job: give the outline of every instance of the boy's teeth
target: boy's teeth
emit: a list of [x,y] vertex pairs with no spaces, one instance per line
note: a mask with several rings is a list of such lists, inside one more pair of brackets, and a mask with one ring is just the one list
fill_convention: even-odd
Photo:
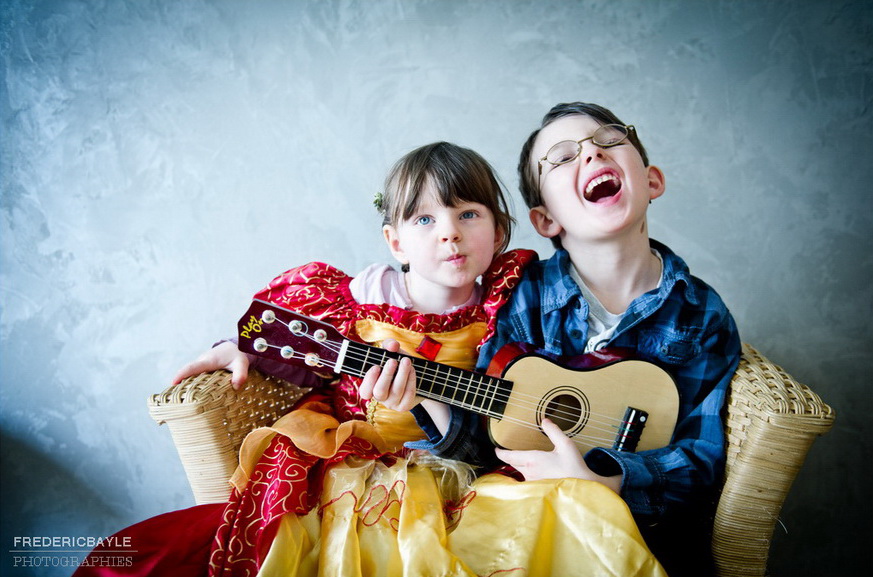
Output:
[[606,174],[598,177],[589,182],[584,193],[589,196],[593,191],[595,187],[605,182],[612,180],[617,180],[615,176],[610,174]]

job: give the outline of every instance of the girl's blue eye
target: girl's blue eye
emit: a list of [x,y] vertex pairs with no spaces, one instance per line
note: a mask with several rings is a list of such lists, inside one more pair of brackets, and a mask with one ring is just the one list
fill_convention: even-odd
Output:
[[461,215],[461,219],[469,219],[476,218],[477,214],[475,211],[469,210],[471,211],[466,211]]
[[421,216],[416,220],[416,224],[425,225],[431,224],[433,220],[431,217],[427,216]]

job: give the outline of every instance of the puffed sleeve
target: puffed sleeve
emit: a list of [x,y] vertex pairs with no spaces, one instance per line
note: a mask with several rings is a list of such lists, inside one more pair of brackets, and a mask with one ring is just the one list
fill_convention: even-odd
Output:
[[354,310],[357,304],[352,297],[349,288],[351,277],[332,266],[317,261],[288,270],[275,278],[263,289],[255,294],[254,298],[264,300],[294,311],[300,314],[330,323],[347,336],[353,320]]
[[482,306],[488,316],[488,329],[482,340],[483,343],[492,337],[495,331],[499,309],[508,302],[514,289],[519,282],[527,265],[539,259],[537,253],[531,250],[523,249],[515,249],[504,253],[496,257],[492,264],[482,277],[484,292]]
[[[308,264],[288,270],[275,278],[264,288],[255,294],[253,298],[270,302],[306,316],[331,323],[346,336],[352,323],[351,319],[352,311],[356,304],[348,288],[351,277],[331,266],[320,262],[313,262]],[[320,377],[308,369],[299,366],[282,363],[258,356],[249,354],[250,366],[266,374],[306,387],[317,386],[325,376]]]

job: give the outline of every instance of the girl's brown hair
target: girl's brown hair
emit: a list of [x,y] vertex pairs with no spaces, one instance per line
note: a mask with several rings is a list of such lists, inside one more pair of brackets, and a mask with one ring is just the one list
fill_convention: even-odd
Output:
[[432,184],[438,200],[445,206],[453,207],[463,202],[474,202],[486,206],[494,216],[496,225],[503,234],[503,241],[497,252],[501,252],[508,247],[514,220],[512,216],[500,182],[490,164],[480,155],[472,150],[447,142],[437,142],[417,148],[398,160],[387,176],[385,182],[384,193],[380,199],[378,208],[383,215],[383,224],[395,225],[412,217],[428,184]]

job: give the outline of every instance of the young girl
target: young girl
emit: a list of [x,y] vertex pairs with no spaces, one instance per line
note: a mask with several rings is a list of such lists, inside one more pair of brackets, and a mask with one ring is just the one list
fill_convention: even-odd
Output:
[[[242,448],[240,467],[233,480],[235,490],[228,505],[209,561],[212,574],[285,573],[339,575],[399,569],[425,575],[445,526],[442,500],[430,469],[409,467],[402,454],[403,443],[425,438],[409,413],[390,411],[358,394],[358,379],[343,375],[336,384],[318,387],[272,427],[252,434]],[[401,159],[389,174],[379,207],[383,215],[383,237],[404,270],[373,264],[353,279],[327,264],[312,263],[280,275],[255,297],[330,323],[352,340],[378,344],[389,338],[401,342],[406,353],[418,356],[425,342],[431,360],[470,369],[475,365],[477,346],[489,336],[494,315],[533,254],[526,251],[501,254],[509,241],[512,221],[499,185],[488,163],[472,151],[444,142],[421,147]],[[249,363],[274,374],[266,364],[243,354],[231,343],[223,343],[181,371],[177,378],[223,367],[233,370],[235,382],[242,383]]]
[[[136,546],[135,569],[163,575],[202,575],[208,565],[210,575],[298,574],[303,575],[397,574],[402,566],[409,574],[434,574],[426,568],[437,560],[442,567],[459,566],[448,551],[435,552],[455,515],[443,515],[444,502],[432,468],[409,466],[402,443],[426,437],[409,412],[389,411],[376,400],[361,398],[356,377],[344,376],[332,384],[291,365],[278,365],[241,352],[233,341],[225,341],[181,369],[174,379],[177,384],[190,375],[225,368],[232,371],[234,386],[243,386],[250,366],[303,385],[318,385],[272,427],[253,432],[242,446],[240,467],[232,480],[234,491],[226,506],[204,505],[154,518],[121,532]],[[479,344],[490,335],[496,310],[505,302],[524,265],[536,256],[528,250],[503,253],[511,236],[512,220],[503,193],[490,165],[477,152],[442,141],[416,149],[399,160],[389,174],[376,204],[383,216],[383,236],[403,271],[375,263],[353,278],[324,263],[312,263],[287,271],[254,296],[331,324],[350,339],[379,345],[386,339],[401,342],[406,353],[419,356],[418,349],[437,362],[473,369]],[[89,558],[97,565],[103,553],[96,549]],[[113,574],[102,566],[95,574]],[[402,403],[411,407],[416,402],[410,397]]]

